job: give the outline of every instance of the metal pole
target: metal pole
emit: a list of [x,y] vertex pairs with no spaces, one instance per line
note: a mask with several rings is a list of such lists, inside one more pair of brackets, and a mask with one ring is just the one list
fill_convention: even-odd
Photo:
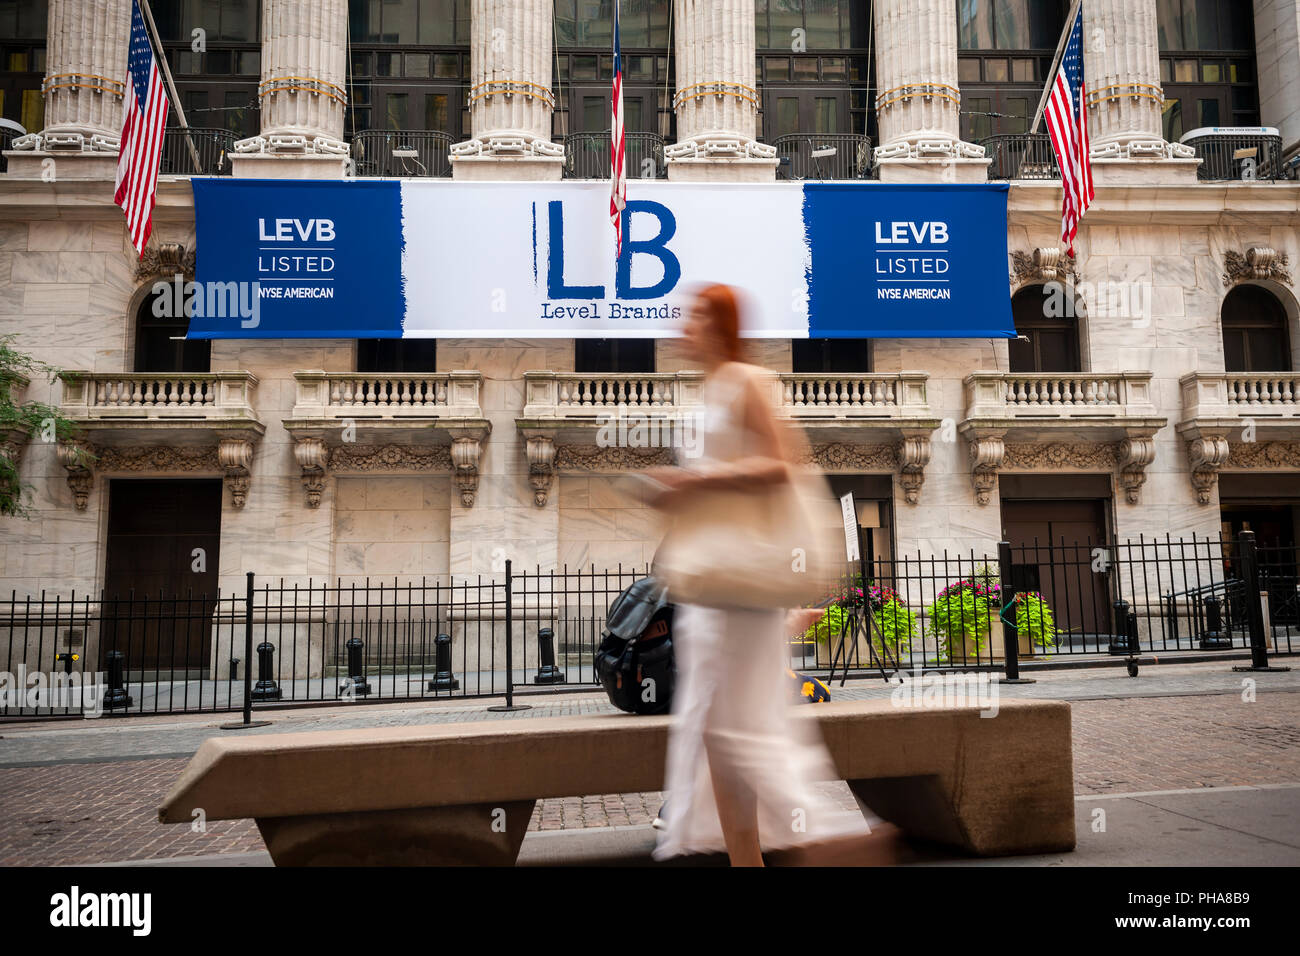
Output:
[[1003,628],[1004,646],[1004,656],[1006,676],[1000,679],[998,683],[1009,684],[1035,683],[1034,679],[1022,678],[1019,671],[1018,650],[1018,628],[1014,620],[1008,621],[1005,616],[1005,609],[1014,605],[1019,583],[1013,580],[1011,548],[1009,541],[1001,541],[998,546],[999,566],[999,581],[998,616]]
[[242,721],[238,723],[220,725],[221,729],[244,729],[269,725],[270,721],[259,721],[255,722],[251,721],[252,699],[252,682],[253,672],[252,663],[253,647],[252,640],[254,593],[254,572],[248,571],[246,577],[245,613],[244,617],[245,631],[245,653],[244,700]]
[[1238,556],[1244,585],[1251,644],[1252,665],[1235,667],[1233,671],[1290,671],[1289,667],[1269,666],[1265,644],[1264,617],[1260,597],[1259,574],[1255,535],[1253,531],[1241,531],[1238,538]]
[[149,4],[148,0],[139,0],[139,5],[152,39],[157,60],[161,69],[175,109],[180,127],[186,131],[186,139],[196,174],[207,172],[202,167],[197,149],[192,139],[184,112],[182,108]]
[[508,558],[505,563],[505,621],[506,643],[505,653],[506,661],[506,704],[486,708],[494,712],[510,712],[531,709],[531,705],[515,705],[513,698],[513,655],[512,651],[513,635],[512,576],[512,561]]

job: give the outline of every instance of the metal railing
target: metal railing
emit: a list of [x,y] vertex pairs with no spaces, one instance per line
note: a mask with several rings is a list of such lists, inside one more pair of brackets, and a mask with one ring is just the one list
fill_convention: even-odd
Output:
[[[159,175],[229,175],[231,171],[230,154],[238,135],[231,131],[215,128],[164,129]],[[192,142],[194,149],[193,154],[189,146]],[[194,153],[199,157],[195,165]]]
[[12,149],[12,144],[14,140],[26,134],[6,127],[0,127],[0,174],[7,172],[7,158],[3,153]]
[[[8,674],[47,675],[45,697],[10,691],[0,696],[0,717],[64,716],[96,710],[115,715],[251,709],[252,704],[350,702],[499,696],[552,687],[596,687],[593,660],[610,605],[645,569],[515,571],[507,560],[504,575],[265,582],[248,573],[238,589],[202,594],[17,595],[0,600],[0,662]],[[790,665],[815,673],[879,674],[881,658],[893,669],[1016,670],[1022,662],[1249,650],[1256,665],[1266,653],[1300,651],[1300,553],[1294,545],[1258,545],[1248,532],[1234,541],[1206,538],[1000,545],[996,552],[870,558],[845,570],[842,583],[818,602],[828,613],[810,632],[791,635]],[[869,609],[871,634],[846,633],[845,623]],[[58,683],[90,687],[97,696],[56,694]]]
[[[563,177],[575,179],[609,179],[611,174],[610,147],[611,134],[609,130],[574,132],[564,137],[565,158]],[[654,132],[625,132],[626,175],[628,179],[664,179],[667,175],[664,153],[664,137]]]
[[981,141],[979,145],[984,146],[987,156],[992,160],[988,174],[989,180],[1052,180],[1060,178],[1059,168],[1048,133],[1033,134],[997,134]]
[[1198,178],[1203,181],[1272,180],[1282,178],[1282,137],[1276,129],[1261,128],[1257,131],[1231,128],[1207,128],[1191,131],[1183,136],[1179,142],[1191,148],[1202,161],[1198,168]]
[[790,180],[859,180],[869,178],[872,170],[872,144],[869,137],[862,134],[840,133],[792,134],[777,137],[772,144],[776,149],[779,162],[778,178]]
[[451,134],[439,131],[413,131],[367,130],[356,134],[352,143],[352,153],[358,176],[434,178],[451,176],[449,149],[453,141]]

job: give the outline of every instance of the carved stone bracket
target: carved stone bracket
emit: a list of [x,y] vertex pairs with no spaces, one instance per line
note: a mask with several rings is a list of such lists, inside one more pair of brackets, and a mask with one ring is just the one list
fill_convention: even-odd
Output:
[[59,464],[68,471],[67,482],[72,493],[76,510],[86,511],[89,493],[93,485],[93,473],[89,464],[92,454],[88,446],[79,442],[65,442],[56,447]]
[[1274,280],[1286,285],[1291,285],[1293,280],[1288,268],[1289,259],[1287,254],[1268,247],[1251,247],[1243,254],[1233,251],[1225,251],[1222,280],[1225,287],[1230,287],[1242,281],[1267,279]]
[[900,482],[904,490],[904,496],[907,503],[913,505],[918,503],[921,488],[924,482],[924,470],[931,457],[931,446],[929,434],[905,436],[898,448],[898,458],[900,465]]
[[1140,490],[1146,479],[1145,469],[1154,461],[1155,449],[1153,437],[1149,435],[1131,435],[1118,443],[1116,451],[1120,467],[1120,482],[1125,491],[1128,504],[1138,504]]
[[1211,435],[1188,440],[1187,451],[1193,486],[1197,493],[1198,501],[1201,505],[1208,505],[1211,500],[1211,494],[1218,480],[1218,472],[1229,459],[1231,448],[1225,436]]
[[473,506],[479,480],[479,463],[482,447],[479,439],[468,437],[458,437],[453,440],[450,451],[454,472],[454,478],[464,507],[469,508]]
[[319,507],[322,495],[326,468],[328,463],[328,449],[323,439],[318,437],[303,437],[296,440],[294,447],[294,456],[301,470],[301,479],[309,507],[314,509]]
[[1073,284],[1079,283],[1079,276],[1073,262],[1064,258],[1061,249],[1057,247],[1040,247],[1029,252],[1018,249],[1012,253],[1012,271],[1010,275],[1011,285],[1018,285],[1036,281],[1051,282],[1060,282],[1068,280]]
[[982,435],[973,435],[970,440],[969,449],[973,482],[977,503],[982,506],[988,505],[997,482],[997,475],[1005,459],[1007,448],[1001,433],[991,433]]
[[134,277],[138,281],[159,277],[171,278],[178,274],[183,275],[186,281],[191,281],[195,278],[196,255],[194,250],[187,250],[183,244],[171,242],[163,242],[146,248],[137,266]]
[[233,507],[241,509],[245,506],[248,492],[253,455],[253,442],[244,438],[222,438],[218,446],[218,460],[225,475],[225,482],[230,489]]
[[536,506],[541,507],[545,506],[555,471],[556,448],[553,438],[548,436],[533,436],[526,439],[526,448],[529,467],[529,480],[534,492],[534,501]]

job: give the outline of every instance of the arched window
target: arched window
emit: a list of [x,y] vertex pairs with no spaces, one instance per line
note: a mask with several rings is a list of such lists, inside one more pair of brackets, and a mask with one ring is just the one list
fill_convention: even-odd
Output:
[[1009,344],[1009,366],[1012,373],[1068,373],[1081,371],[1077,301],[1070,290],[1040,285],[1023,289],[1012,298],[1013,318],[1018,337]]
[[[185,315],[156,315],[154,306],[159,296],[151,293],[144,300],[137,311],[134,353],[134,370],[138,372],[164,373],[169,372],[208,372],[210,368],[210,340],[186,340],[189,320]],[[161,297],[170,306],[172,297],[169,289]],[[165,307],[164,313],[174,311]]]
[[1240,284],[1225,297],[1222,309],[1222,321],[1226,372],[1290,371],[1292,367],[1287,314],[1281,302],[1264,287]]

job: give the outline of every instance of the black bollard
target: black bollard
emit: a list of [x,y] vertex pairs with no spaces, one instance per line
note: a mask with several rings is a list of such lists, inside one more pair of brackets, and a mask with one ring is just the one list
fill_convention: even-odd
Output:
[[552,628],[543,628],[538,631],[539,666],[534,679],[534,684],[554,684],[565,683],[565,674],[557,668],[555,662],[554,636]]
[[122,652],[115,650],[110,650],[107,654],[107,670],[108,690],[104,700],[104,708],[113,709],[132,706],[133,701],[124,687],[124,665],[125,659]]
[[451,648],[451,639],[448,634],[440,633],[435,637],[435,677],[427,683],[427,689],[434,691],[448,691],[457,690],[460,686],[452,671]]
[[1221,603],[1218,597],[1211,595],[1204,600],[1206,619],[1206,625],[1200,636],[1199,643],[1199,648],[1203,650],[1210,650],[1229,649],[1231,645],[1231,637],[1223,632],[1222,623]]
[[258,662],[258,680],[252,692],[252,700],[280,700],[282,695],[277,683],[271,676],[273,669],[274,646],[266,640],[257,646]]
[[78,655],[73,653],[58,653],[56,656],[56,662],[64,664],[64,673],[68,675],[72,675],[72,663],[78,659]]
[[1127,647],[1128,641],[1126,630],[1129,611],[1129,605],[1127,601],[1117,600],[1112,605],[1114,613],[1113,618],[1112,634],[1108,649],[1108,654],[1116,656],[1127,656],[1129,652]]
[[238,680],[238,671],[240,662],[240,658],[232,658],[228,661],[229,665],[228,681],[233,682]]
[[1127,617],[1126,624],[1126,631],[1128,655],[1135,657],[1140,653],[1139,639],[1138,616],[1136,612],[1130,611]]
[[1165,640],[1172,643],[1176,648],[1179,638],[1179,629],[1177,599],[1173,593],[1169,593],[1164,599],[1166,626]]
[[366,679],[363,672],[362,660],[363,642],[358,638],[354,636],[346,642],[348,671],[349,676],[340,689],[341,693],[350,691],[354,695],[367,695],[371,693],[371,688]]

